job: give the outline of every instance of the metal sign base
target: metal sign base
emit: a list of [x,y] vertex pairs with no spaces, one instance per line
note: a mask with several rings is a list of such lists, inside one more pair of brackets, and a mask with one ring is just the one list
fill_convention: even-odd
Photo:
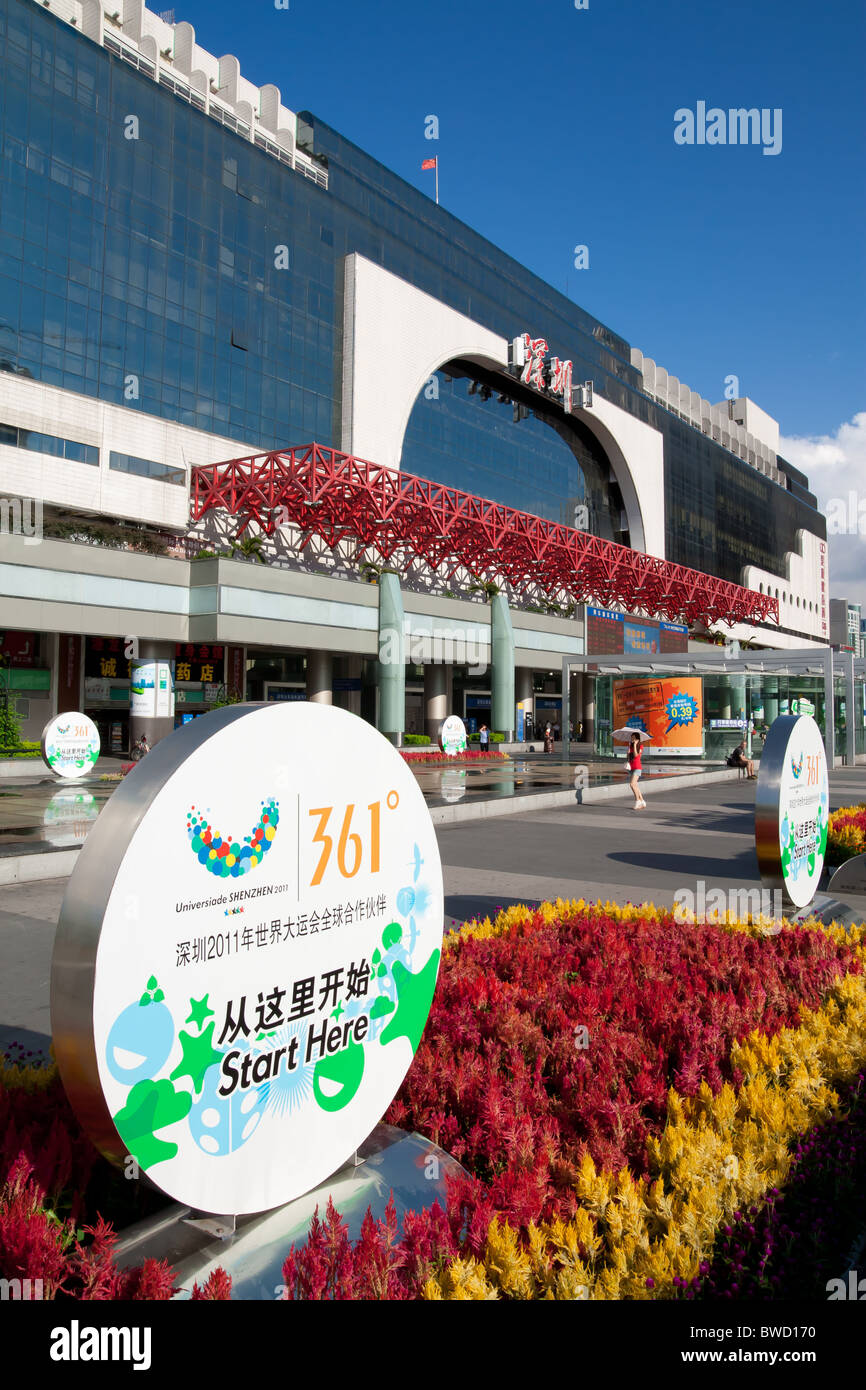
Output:
[[217,1216],[197,1213],[183,1219],[183,1223],[221,1240],[233,1237],[237,1229],[237,1217],[233,1215]]

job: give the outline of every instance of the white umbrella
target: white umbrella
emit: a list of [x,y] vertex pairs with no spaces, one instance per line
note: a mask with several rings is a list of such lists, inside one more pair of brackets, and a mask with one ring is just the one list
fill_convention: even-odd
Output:
[[626,726],[613,731],[612,737],[615,742],[628,743],[633,735],[637,735],[642,743],[651,741],[651,737],[649,733],[643,730],[632,727]]

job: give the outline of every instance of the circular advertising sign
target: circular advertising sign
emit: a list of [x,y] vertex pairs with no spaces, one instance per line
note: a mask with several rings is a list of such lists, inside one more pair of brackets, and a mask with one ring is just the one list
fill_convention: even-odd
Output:
[[444,720],[440,728],[439,737],[439,744],[442,751],[449,756],[454,756],[466,750],[467,744],[466,728],[462,719],[454,714]]
[[826,848],[829,816],[829,795],[827,761],[821,731],[811,716],[781,715],[771,726],[762,750],[756,798],[755,823],[756,849],[762,879],[771,889],[781,889],[795,907],[805,907],[814,898],[820,880]]
[[51,1004],[55,1051],[64,1085],[80,1119],[102,1152],[119,1164],[131,1156],[157,1187],[193,1208],[223,1215],[265,1211],[307,1192],[339,1168],[371,1132],[396,1094],[420,1041],[435,989],[443,931],[442,871],[434,829],[415,777],[398,752],[366,722],[340,709],[310,703],[225,706],[162,739],[113,794],[85,842],[62,905],[52,965]]
[[44,728],[41,743],[42,757],[48,767],[59,776],[69,779],[82,777],[92,770],[100,754],[100,738],[97,726],[90,718],[79,711],[60,715],[50,721]]

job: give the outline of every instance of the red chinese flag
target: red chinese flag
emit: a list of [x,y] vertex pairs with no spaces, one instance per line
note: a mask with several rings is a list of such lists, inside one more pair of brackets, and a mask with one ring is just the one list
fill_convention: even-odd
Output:
[[435,169],[437,164],[437,157],[433,157],[425,160],[422,163],[422,170],[426,170]]

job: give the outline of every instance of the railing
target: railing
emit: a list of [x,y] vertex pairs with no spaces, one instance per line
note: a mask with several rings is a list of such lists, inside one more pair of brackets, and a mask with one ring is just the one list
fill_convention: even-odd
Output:
[[156,70],[154,64],[106,33],[103,40],[105,48],[151,78],[155,77]]
[[[328,172],[300,152],[293,155],[253,129],[239,118],[227,107],[212,98],[208,101],[205,96],[174,76],[160,70],[158,78],[159,85],[240,136],[324,189],[329,188]],[[105,49],[155,81],[157,75],[155,65],[110,35],[104,34],[103,41]]]

